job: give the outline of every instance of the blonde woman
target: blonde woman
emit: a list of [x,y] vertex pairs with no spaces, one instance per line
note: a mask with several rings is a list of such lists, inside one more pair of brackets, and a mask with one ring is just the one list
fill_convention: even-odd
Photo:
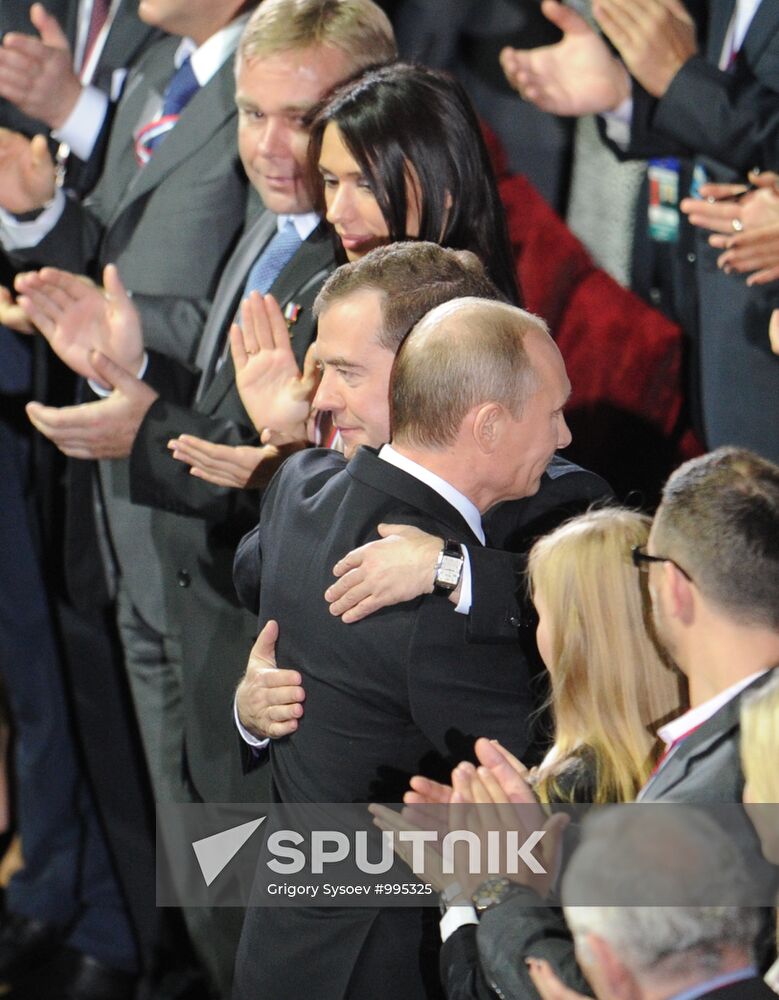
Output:
[[542,801],[612,802],[633,800],[657,761],[657,727],[684,709],[681,676],[664,663],[649,634],[640,575],[631,558],[632,547],[646,545],[651,520],[634,511],[609,508],[582,514],[539,540],[531,550],[528,567],[533,600],[539,615],[537,645],[549,672],[555,741],[535,774],[535,789]]

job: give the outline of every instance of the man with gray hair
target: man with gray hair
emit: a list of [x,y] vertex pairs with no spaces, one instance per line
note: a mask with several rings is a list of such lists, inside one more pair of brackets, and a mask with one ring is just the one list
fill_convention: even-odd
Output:
[[574,937],[577,958],[598,998],[605,1000],[661,1000],[714,996],[722,999],[776,997],[756,972],[754,946],[761,925],[757,909],[747,907],[748,882],[739,849],[718,823],[698,810],[673,808],[640,809],[615,807],[592,817],[584,825],[583,836],[563,879],[562,894],[566,919]]

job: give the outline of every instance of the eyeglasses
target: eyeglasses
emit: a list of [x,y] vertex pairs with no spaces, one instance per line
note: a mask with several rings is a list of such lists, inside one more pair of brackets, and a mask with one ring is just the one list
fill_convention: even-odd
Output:
[[670,562],[689,582],[694,582],[690,574],[671,558],[663,556],[654,556],[647,553],[642,546],[633,546],[631,549],[632,561],[635,567],[642,572],[648,572],[650,563],[661,563]]

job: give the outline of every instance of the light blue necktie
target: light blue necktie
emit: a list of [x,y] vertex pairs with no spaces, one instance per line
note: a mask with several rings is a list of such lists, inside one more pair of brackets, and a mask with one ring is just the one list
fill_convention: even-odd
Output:
[[257,291],[263,294],[267,293],[283,269],[302,245],[302,241],[292,221],[289,218],[282,228],[278,230],[254,263],[248,275],[242,299],[247,298],[252,291]]
[[[253,291],[257,291],[261,294],[266,294],[270,289],[283,269],[302,245],[302,241],[291,218],[274,235],[257,258],[249,271],[241,298],[242,303]],[[228,331],[224,331],[224,343],[218,357],[206,380],[207,385],[214,373],[219,370],[226,359],[230,349]],[[241,323],[240,302],[234,319],[237,324]]]

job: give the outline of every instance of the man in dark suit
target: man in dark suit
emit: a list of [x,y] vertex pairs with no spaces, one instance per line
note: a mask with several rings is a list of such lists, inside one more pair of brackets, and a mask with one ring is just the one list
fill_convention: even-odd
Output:
[[[403,286],[393,293],[366,288],[322,306],[315,352],[324,371],[317,399],[341,398],[342,404],[334,415],[351,462],[329,451],[307,451],[288,459],[264,495],[259,537],[262,572],[259,620],[279,622],[279,657],[306,676],[306,713],[295,733],[271,747],[274,796],[281,801],[396,801],[409,775],[424,760],[442,775],[460,752],[470,752],[474,729],[502,732],[519,754],[528,747],[531,698],[526,667],[516,645],[468,646],[466,617],[454,620],[449,603],[435,594],[398,605],[348,627],[330,612],[323,594],[331,578],[331,567],[342,552],[374,537],[378,522],[393,520],[433,530],[457,543],[477,547],[484,542],[481,513],[500,500],[534,494],[553,452],[570,440],[561,411],[570,389],[560,354],[540,321],[508,305],[468,297],[436,307],[411,333],[396,357],[392,384],[393,444],[376,451],[359,447],[374,419],[387,419],[382,387],[369,373],[372,354],[394,351],[393,333],[379,321],[385,297],[394,303]],[[269,993],[280,980],[288,998],[309,996],[314,983],[319,996],[431,996],[438,988],[424,972],[423,921],[419,911],[249,910],[236,968],[237,997]],[[382,339],[364,339],[366,314]],[[397,316],[395,335],[403,336],[409,321]],[[451,575],[440,590],[457,583]],[[351,349],[339,350],[345,337]],[[317,960],[310,958],[315,939]]]
[[[466,295],[496,300],[500,296],[474,256],[423,243],[404,243],[376,249],[360,261],[339,269],[327,282],[315,307],[321,312],[340,305],[361,337],[350,334],[352,326],[329,324],[327,342],[317,347],[359,369],[362,377],[351,386],[345,378],[324,380],[314,404],[331,415],[336,427],[344,429],[344,444],[347,457],[360,443],[379,448],[389,437],[390,416],[386,393],[395,352],[408,328],[402,324],[418,321],[432,307]],[[483,519],[489,547],[465,546],[463,580],[452,592],[450,614],[466,615],[468,641],[519,643],[532,671],[539,666],[525,595],[525,556],[536,536],[594,504],[614,498],[610,488],[601,478],[555,455],[541,476],[538,490],[533,495],[494,506]],[[331,612],[352,623],[382,608],[431,593],[445,539],[406,525],[377,525],[382,539],[339,554],[333,571],[340,579],[330,582],[325,594]],[[293,732],[303,711],[304,692],[297,671],[265,668],[249,669],[249,682],[239,687],[237,709],[248,742],[257,743]],[[259,606],[259,569],[256,527],[240,544],[235,561],[235,585],[246,608]],[[383,294],[378,311],[369,292]],[[365,355],[363,344],[384,344]]]
[[727,274],[716,266],[719,251],[709,245],[707,231],[691,228],[681,210],[700,226],[731,234],[741,223],[737,202],[708,205],[697,197],[709,194],[702,182],[740,182],[750,169],[774,169],[776,153],[779,38],[779,7],[765,0],[744,5],[727,0],[688,4],[693,17],[684,16],[669,4],[654,4],[648,14],[643,0],[611,0],[607,5],[593,4],[596,17],[625,64],[616,59],[606,44],[573,10],[554,18],[566,31],[560,44],[514,54],[509,68],[522,94],[543,108],[565,114],[609,112],[607,129],[622,157],[662,157],[655,184],[670,193],[663,196],[672,220],[669,233],[658,234],[652,251],[669,304],[692,340],[690,391],[693,415],[701,420],[704,439],[710,447],[733,444],[751,448],[776,462],[779,458],[779,445],[775,431],[779,416],[779,365],[770,348],[767,325],[778,300],[775,286],[748,287],[738,274]]
[[[647,573],[657,636],[688,680],[691,709],[659,730],[667,751],[637,798],[643,802],[738,803],[745,785],[740,760],[739,704],[743,696],[765,684],[779,664],[779,615],[775,596],[779,588],[779,565],[775,541],[779,532],[779,467],[745,450],[721,449],[680,466],[666,484],[645,551],[636,549],[634,559]],[[530,955],[550,958],[569,984],[580,989],[570,941],[556,911],[537,908],[524,920],[530,889],[514,884],[480,916],[476,933],[480,966],[489,985],[511,998],[530,988],[524,961]],[[441,967],[452,990],[473,972],[473,926],[459,928],[444,944]],[[522,777],[508,767],[504,758],[485,744],[482,762],[489,767],[507,795],[530,795]],[[754,832],[744,816],[740,836],[755,841]]]
[[62,143],[58,155],[67,188],[83,196],[98,177],[113,110],[129,68],[159,32],[138,18],[138,0],[80,0],[73,2],[38,3],[9,1],[0,15],[3,43],[0,53],[0,126],[28,135],[48,134],[53,144]]

